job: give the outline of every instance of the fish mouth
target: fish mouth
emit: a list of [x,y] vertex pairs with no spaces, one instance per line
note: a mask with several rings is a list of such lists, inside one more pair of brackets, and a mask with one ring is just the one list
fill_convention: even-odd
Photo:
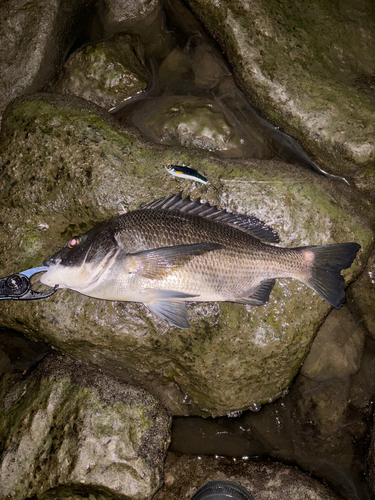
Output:
[[54,261],[54,259],[50,258],[50,259],[43,261],[41,265],[45,267],[49,267],[48,268],[53,265]]
[[68,288],[79,292],[84,293],[97,285],[103,278],[106,273],[112,265],[117,256],[120,249],[116,249],[109,253],[101,260],[95,264],[87,263],[88,251],[85,258],[81,264],[77,266],[65,266],[61,259],[51,258],[42,263],[49,268],[40,278],[40,282],[46,285],[51,286],[59,285],[60,288]]

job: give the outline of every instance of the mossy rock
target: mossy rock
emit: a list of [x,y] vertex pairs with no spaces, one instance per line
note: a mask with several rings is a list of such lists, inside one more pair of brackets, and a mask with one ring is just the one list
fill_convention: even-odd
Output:
[[[2,151],[0,236],[3,243],[1,268],[4,276],[38,265],[50,256],[72,236],[83,232],[105,219],[180,190],[194,199],[199,197],[234,212],[254,215],[270,225],[281,235],[281,246],[287,247],[356,241],[362,249],[352,267],[343,273],[347,282],[353,280],[365,264],[373,243],[373,235],[369,221],[373,220],[373,206],[353,188],[283,162],[232,160],[219,160],[202,151],[186,151],[147,144],[134,133],[118,128],[108,114],[82,100],[38,95],[16,101],[6,114],[0,145]],[[254,307],[231,303],[189,303],[188,310],[191,329],[183,331],[169,326],[137,303],[100,301],[63,289],[45,301],[1,301],[0,326],[16,329],[34,340],[42,340],[75,357],[97,365],[122,379],[135,381],[159,397],[174,414],[226,414],[277,398],[292,381],[307,354],[315,333],[332,307],[301,282],[283,279],[278,281],[265,307]],[[212,182],[207,186],[185,180],[177,183],[164,168],[164,164],[184,162],[196,168]]]

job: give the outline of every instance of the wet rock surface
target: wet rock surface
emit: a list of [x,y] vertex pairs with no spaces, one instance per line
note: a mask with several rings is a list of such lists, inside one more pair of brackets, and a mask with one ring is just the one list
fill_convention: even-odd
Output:
[[[62,290],[47,300],[15,304],[7,300],[0,313],[1,326],[19,330],[35,340],[43,340],[72,355],[96,364],[126,380],[133,380],[160,397],[174,414],[186,414],[205,411],[215,415],[248,408],[254,403],[262,403],[280,396],[298,371],[317,330],[331,307],[318,296],[296,280],[279,280],[266,306],[259,308],[230,303],[190,304],[189,315],[192,327],[188,333],[169,327],[145,308],[134,303],[111,302],[92,299],[68,290]],[[178,151],[150,147],[133,134],[116,130],[107,119],[83,101],[37,96],[33,99],[16,102],[4,120],[2,144],[4,168],[0,180],[3,194],[1,236],[5,244],[4,274],[39,265],[74,235],[83,233],[100,221],[176,191],[176,182],[162,166],[178,158]],[[345,241],[355,241],[362,245],[362,256],[345,274],[348,280],[353,279],[370,251],[373,239],[365,218],[354,211],[355,197],[350,188],[340,184],[346,195],[342,203],[337,195],[337,187],[317,180],[314,174],[295,169],[293,181],[282,172],[283,164],[274,162],[245,162],[221,163],[202,154],[185,159],[185,163],[200,165],[216,189],[196,186],[187,181],[180,186],[195,199],[202,194],[206,200],[235,212],[252,214],[267,222],[281,235],[281,245],[287,247]]]
[[312,380],[318,381],[322,381],[338,377],[347,377],[356,373],[359,369],[361,364],[365,339],[365,330],[360,322],[359,324],[351,314],[348,306],[344,306],[341,311],[333,310],[327,318],[315,338],[311,349],[301,369],[300,373]]
[[111,494],[117,498],[150,499],[160,485],[165,452],[169,442],[170,417],[163,406],[145,391],[131,387],[71,359],[50,355],[33,371],[24,377],[20,374],[6,375],[1,379],[1,398],[0,439],[1,445],[0,482],[0,498],[26,499],[34,495],[49,497],[48,490],[66,485],[73,490],[72,484],[81,485],[82,491],[104,491],[108,496],[94,498],[111,498]]
[[365,270],[350,290],[348,296],[350,300],[349,304],[353,310],[356,317],[357,321],[363,323],[371,337],[375,340],[375,252],[373,252],[369,259]]
[[6,105],[13,99],[27,92],[35,92],[50,86],[61,70],[64,55],[70,49],[78,35],[78,31],[82,29],[82,23],[91,19],[93,11],[93,2],[82,0],[68,6],[58,0],[50,1],[40,0],[30,3],[21,1],[3,1],[0,6],[0,50],[1,70],[0,93],[0,113],[4,111]]
[[218,42],[232,65],[239,85],[268,118],[296,138],[323,163],[331,163],[336,172],[346,173],[360,186],[370,189],[373,184],[373,164],[375,156],[375,146],[372,138],[375,109],[372,59],[375,53],[373,4],[369,1],[359,4],[354,1],[335,7],[317,2],[311,3],[308,8],[294,1],[280,3],[276,1],[239,2],[202,0],[187,0],[190,6]]
[[178,147],[179,145],[192,148],[200,148],[226,155],[236,155],[242,150],[246,139],[246,135],[241,136],[241,130],[229,119],[227,110],[210,98],[175,96],[166,98],[147,100],[142,107],[143,112],[137,107],[137,116],[133,118],[132,123],[148,137],[162,144]]
[[103,42],[87,46],[73,53],[64,67],[64,75],[56,91],[65,94],[73,94],[105,108],[109,109],[123,100],[135,95],[147,87],[147,81],[143,65],[137,53],[140,43],[139,38],[128,35],[120,35]]
[[[337,322],[336,311],[332,311],[318,333],[300,373],[295,379],[289,392],[277,401],[227,419],[178,418],[174,420],[171,448],[174,452],[192,455],[216,455],[233,457],[237,459],[267,456],[291,464],[296,464],[303,470],[323,480],[344,497],[353,500],[369,500],[373,497],[365,479],[366,465],[362,450],[371,426],[372,400],[375,390],[374,365],[375,343],[370,337],[363,338],[363,330],[353,330],[353,339],[341,339],[339,333],[353,325],[353,318],[346,312],[342,323]],[[357,350],[351,348],[352,341],[364,353],[359,365]],[[337,370],[337,364],[346,350],[344,366]],[[318,363],[324,358],[327,363]],[[330,337],[337,340],[327,342]],[[315,354],[321,350],[320,358]]]
[[323,485],[311,478],[294,467],[290,467],[269,461],[259,461],[255,462],[244,460],[232,460],[223,458],[195,457],[180,456],[172,453],[168,453],[165,469],[165,480],[164,487],[154,496],[154,500],[190,499],[199,488],[209,481],[213,480],[237,482],[246,489],[258,500],[295,500],[311,498],[315,500],[339,500],[339,497]]

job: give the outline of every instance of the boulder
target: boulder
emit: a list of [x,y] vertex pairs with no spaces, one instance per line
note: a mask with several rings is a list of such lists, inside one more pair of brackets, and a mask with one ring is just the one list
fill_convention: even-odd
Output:
[[375,251],[373,251],[369,259],[365,270],[358,279],[348,291],[349,305],[356,317],[365,327],[369,335],[375,340],[375,258]]
[[147,87],[147,80],[142,62],[137,52],[140,43],[138,37],[129,35],[119,35],[108,40],[87,46],[73,53],[64,66],[64,75],[56,91],[65,94],[72,94],[83,98],[107,109],[124,100],[139,93]]
[[340,378],[347,377],[356,373],[359,369],[361,364],[365,339],[365,331],[361,323],[358,323],[351,314],[348,307],[344,306],[340,311],[334,310],[330,313],[326,320],[318,332],[311,349],[301,369],[301,373],[312,380],[319,382],[333,378]]
[[[79,99],[37,95],[16,101],[5,116],[0,144],[2,150],[0,239],[3,243],[3,274],[7,275],[39,265],[73,236],[84,232],[103,220],[180,190],[194,199],[198,197],[234,212],[255,215],[279,232],[282,246],[287,247],[356,241],[363,247],[358,258],[343,275],[350,282],[365,264],[373,243],[371,205],[365,204],[354,189],[342,183],[336,183],[315,174],[281,162],[230,160],[217,160],[200,150],[189,154],[170,148],[153,146],[143,141],[134,133],[116,128],[114,121],[102,110]],[[188,307],[191,329],[183,331],[170,327],[141,304],[105,301],[89,298],[66,289],[45,300],[28,302],[16,301],[0,301],[0,325],[20,331],[32,339],[45,341],[72,356],[94,364],[124,380],[135,381],[161,399],[173,414],[225,414],[278,398],[295,376],[308,352],[313,338],[331,306],[299,281],[283,279],[278,281],[265,307],[254,307],[231,303],[191,303]],[[164,168],[165,164],[188,163],[206,175],[211,184],[205,186],[188,180],[177,183]]]
[[313,479],[308,475],[303,473],[297,468],[270,461],[253,461],[245,459],[232,460],[224,458],[179,456],[172,453],[168,453],[165,469],[165,483],[163,488],[154,496],[154,500],[172,500],[177,499],[190,500],[196,491],[208,481],[232,481],[241,485],[257,500],[298,500],[302,499],[327,500],[340,500],[338,496],[326,486]]
[[61,69],[64,55],[69,51],[76,39],[79,31],[83,31],[83,21],[87,22],[92,17],[94,1],[81,0],[69,4],[59,0],[40,0],[29,2],[22,0],[17,0],[10,2],[1,2],[0,9],[0,54],[1,68],[0,91],[0,115],[11,100],[25,93],[38,91],[51,85]]
[[322,3],[317,0],[305,5],[294,0],[287,0],[281,4],[276,0],[239,1],[234,3],[229,0],[188,0],[188,4],[219,44],[232,66],[238,84],[256,106],[276,125],[280,126],[302,144],[325,170],[345,176],[369,192],[373,191],[373,165],[375,157],[375,144],[373,137],[375,114],[373,60],[375,53],[375,23],[372,4],[370,0],[361,3],[351,0],[341,4]]
[[[165,453],[169,443],[170,418],[164,407],[153,397],[143,390],[132,387],[72,359],[48,355],[36,369],[26,374],[5,374],[0,381],[0,447],[1,451],[0,468],[0,497],[20,500],[32,497],[52,498],[51,489],[89,492],[99,494],[93,498],[117,498],[142,500],[151,499],[161,482]],[[101,491],[107,496],[100,496]]]

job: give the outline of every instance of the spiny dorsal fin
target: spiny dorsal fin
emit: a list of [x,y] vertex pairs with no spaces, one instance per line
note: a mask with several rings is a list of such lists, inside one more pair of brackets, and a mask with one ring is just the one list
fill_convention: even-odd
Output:
[[176,194],[165,197],[147,204],[141,205],[139,209],[177,210],[187,214],[198,215],[205,218],[227,224],[249,234],[254,237],[266,242],[277,243],[280,241],[277,232],[254,216],[235,214],[228,212],[224,209],[220,209],[216,206],[212,206],[208,202],[202,203],[200,199],[192,201],[189,196],[183,198],[181,192]]

